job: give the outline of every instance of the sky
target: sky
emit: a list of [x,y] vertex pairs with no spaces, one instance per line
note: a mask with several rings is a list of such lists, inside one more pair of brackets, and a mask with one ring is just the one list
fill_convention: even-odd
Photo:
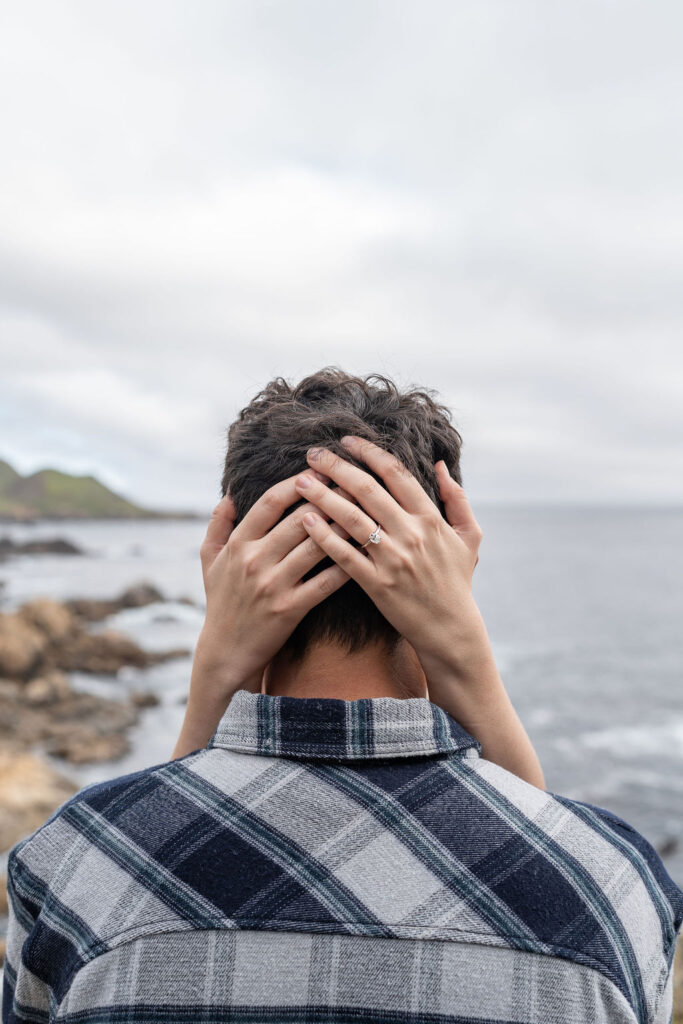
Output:
[[274,375],[295,381],[327,364],[435,389],[463,437],[462,478],[471,503],[683,504],[683,63],[680,58],[683,7],[674,0],[515,0],[92,0],[6,3],[0,7],[0,454],[24,474],[49,466],[95,475],[125,496],[153,507],[210,510],[218,499],[227,426]]

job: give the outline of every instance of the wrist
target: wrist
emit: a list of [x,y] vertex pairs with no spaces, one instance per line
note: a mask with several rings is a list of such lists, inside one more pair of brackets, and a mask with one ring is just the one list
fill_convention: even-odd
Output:
[[213,696],[218,700],[229,699],[236,690],[242,688],[260,690],[262,671],[249,669],[239,663],[229,645],[223,641],[219,643],[211,633],[202,629],[195,648],[192,670],[190,693],[201,691],[202,697]]
[[431,628],[428,642],[416,649],[419,658],[428,681],[431,685],[442,678],[474,685],[481,677],[482,671],[494,659],[485,623],[477,604],[472,597],[460,607],[457,615],[436,628]]

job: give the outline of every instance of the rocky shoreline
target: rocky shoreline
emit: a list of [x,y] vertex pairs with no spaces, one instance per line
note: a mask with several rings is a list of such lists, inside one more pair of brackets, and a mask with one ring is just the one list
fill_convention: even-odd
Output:
[[186,648],[174,648],[158,652],[147,651],[119,630],[91,627],[118,611],[166,600],[151,584],[140,583],[112,599],[73,598],[64,602],[42,597],[26,602],[14,611],[0,614],[0,851],[7,851],[15,842],[38,827],[77,787],[67,776],[54,769],[45,755],[74,765],[117,760],[130,750],[128,732],[138,721],[141,709],[158,704],[157,696],[149,691],[129,692],[117,700],[74,689],[69,672],[115,676],[123,666],[143,668],[192,653]]
[[70,541],[63,538],[43,538],[17,542],[8,536],[1,536],[0,541],[0,562],[10,557],[23,554],[48,554],[71,555],[81,555],[85,553]]

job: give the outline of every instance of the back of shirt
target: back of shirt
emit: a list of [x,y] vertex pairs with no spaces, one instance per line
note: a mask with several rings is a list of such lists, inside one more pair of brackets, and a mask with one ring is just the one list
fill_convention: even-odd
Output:
[[478,742],[429,700],[380,698],[352,702],[264,696],[238,691],[206,751],[83,790],[10,855],[9,886],[12,904],[3,1021],[283,1021],[397,1021],[670,1024],[674,943],[683,919],[683,892],[672,882],[655,850],[638,832],[606,810],[539,790],[482,758]]

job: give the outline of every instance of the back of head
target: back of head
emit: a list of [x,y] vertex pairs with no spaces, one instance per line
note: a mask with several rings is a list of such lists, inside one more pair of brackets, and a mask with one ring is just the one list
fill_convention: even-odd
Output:
[[[415,477],[442,512],[434,464],[442,458],[454,480],[462,484],[460,469],[461,436],[452,424],[450,410],[436,401],[433,389],[401,388],[381,373],[355,377],[335,367],[326,367],[293,385],[279,376],[266,385],[239,414],[227,431],[227,450],[221,484],[222,495],[229,489],[237,510],[237,523],[270,486],[307,468],[306,453],[311,446],[323,446],[371,473],[364,463],[355,461],[339,441],[346,433],[361,436],[395,455]],[[308,612],[282,649],[282,654],[298,661],[314,641],[332,641],[353,652],[371,643],[382,643],[390,653],[400,637],[358,584],[351,580]],[[326,557],[307,575],[306,579],[332,563]],[[295,504],[284,512],[289,516]]]

